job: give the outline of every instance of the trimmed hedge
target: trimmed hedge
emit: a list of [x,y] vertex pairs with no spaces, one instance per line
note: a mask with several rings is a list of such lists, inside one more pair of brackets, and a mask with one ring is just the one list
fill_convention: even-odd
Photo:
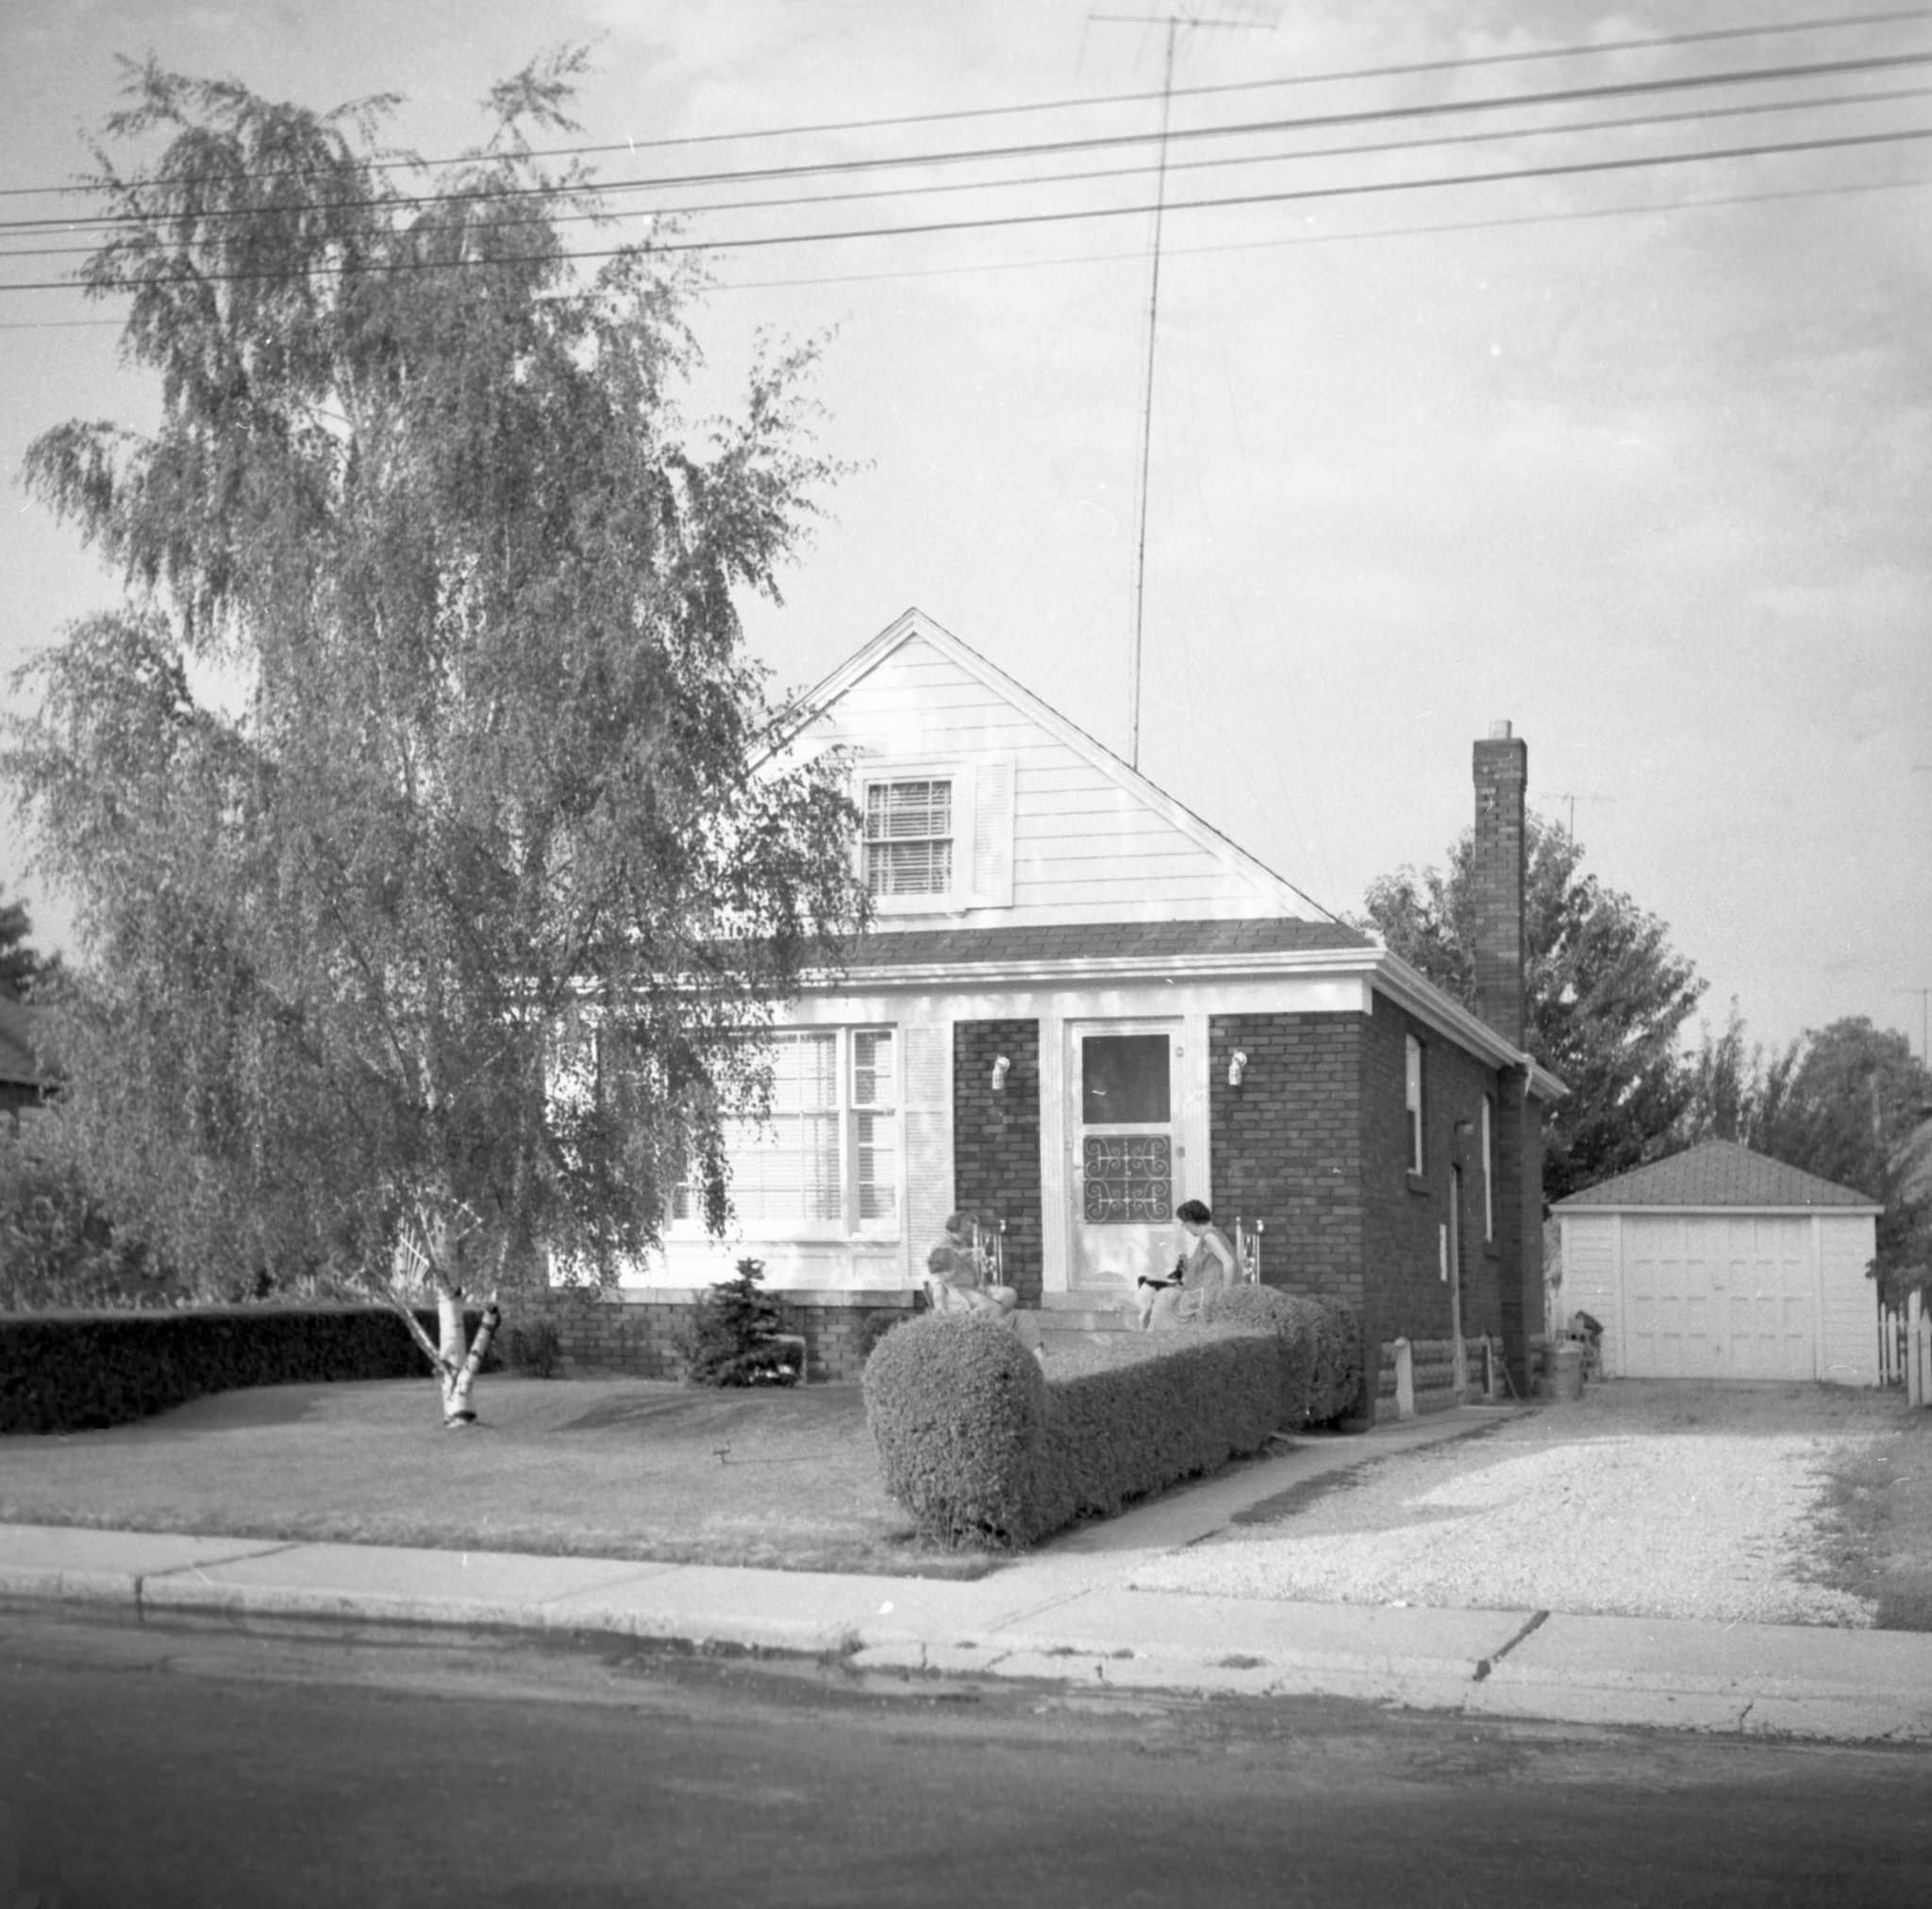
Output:
[[1241,1286],[1223,1289],[1208,1298],[1203,1321],[1241,1325],[1276,1332],[1281,1344],[1281,1427],[1291,1428],[1329,1422],[1352,1409],[1360,1391],[1363,1378],[1361,1330],[1354,1313],[1335,1302],[1262,1286]]
[[862,1373],[862,1393],[887,1490],[912,1513],[920,1532],[943,1543],[1024,1544],[1031,1535],[1033,1481],[1047,1435],[1047,1382],[1038,1363],[1010,1328],[975,1314],[928,1313],[905,1321],[880,1339]]
[[1084,1517],[1112,1515],[1124,1503],[1260,1449],[1283,1420],[1280,1340],[1248,1327],[1213,1325],[1131,1340],[1100,1367],[1049,1378],[1008,1327],[975,1315],[939,1314],[911,1320],[883,1338],[865,1367],[863,1393],[888,1490],[910,1510],[922,1534],[945,1544],[1019,1548]]
[[[380,1307],[333,1309],[275,1306],[161,1312],[0,1317],[0,1433],[67,1433],[127,1423],[209,1393],[258,1386],[431,1376],[423,1353],[395,1314]],[[433,1340],[439,1334],[435,1314],[418,1314]],[[465,1315],[466,1335],[473,1337],[482,1315]]]

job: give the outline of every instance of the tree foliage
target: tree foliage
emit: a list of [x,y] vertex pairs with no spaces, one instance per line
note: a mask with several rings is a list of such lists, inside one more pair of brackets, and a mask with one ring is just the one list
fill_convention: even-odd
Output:
[[1734,1001],[1724,1028],[1714,1035],[1707,1026],[1693,1064],[1694,1090],[1680,1123],[1678,1140],[1687,1145],[1707,1138],[1729,1139],[1870,1197],[1884,1207],[1877,1224],[1875,1273],[1888,1299],[1932,1276],[1932,1072],[1914,1055],[1904,1034],[1877,1028],[1866,1016],[1841,1019],[1772,1052],[1747,1041],[1744,1023]]
[[80,622],[33,666],[42,702],[5,758],[45,869],[76,895],[85,984],[60,1021],[68,1120],[176,1264],[227,1259],[382,1282],[402,1238],[445,1292],[513,1276],[548,1248],[598,1271],[655,1240],[671,1187],[695,1170],[721,1212],[720,1111],[758,1093],[756,1033],[813,950],[857,911],[840,763],[754,773],[774,727],[762,671],[744,654],[736,602],[775,586],[833,470],[809,445],[808,347],[764,356],[738,417],[690,426],[677,403],[696,358],[691,274],[635,244],[589,268],[568,257],[563,220],[611,243],[591,180],[541,159],[530,136],[568,131],[575,53],[541,61],[490,95],[488,141],[455,168],[429,170],[378,143],[389,97],[322,114],[153,65],[127,70],[126,106],[107,123],[92,181],[111,234],[85,269],[94,293],[128,299],[124,356],[158,379],[161,419],[152,434],[89,420],[52,428],[28,452],[26,482],[119,573],[124,606]]
[[0,994],[16,999],[25,998],[58,963],[58,956],[44,956],[31,945],[32,922],[25,903],[17,899],[10,901],[0,900]]
[[[1570,1092],[1554,1110],[1545,1137],[1543,1193],[1549,1203],[1637,1165],[1663,1149],[1691,1090],[1678,1038],[1705,988],[1692,964],[1671,948],[1667,924],[1583,870],[1584,849],[1557,823],[1531,813],[1526,819],[1525,965],[1526,1047],[1536,1059],[1564,1081]],[[1368,919],[1391,950],[1472,1010],[1475,1007],[1474,832],[1466,830],[1451,848],[1445,870],[1405,868],[1372,884],[1364,903]]]

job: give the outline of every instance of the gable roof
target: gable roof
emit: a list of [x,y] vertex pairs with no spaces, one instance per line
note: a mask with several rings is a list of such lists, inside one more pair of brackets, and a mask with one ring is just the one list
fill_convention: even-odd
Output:
[[1133,768],[1083,729],[916,607],[911,607],[801,697],[784,726],[787,741],[774,753],[782,755],[819,718],[908,643],[921,640],[1081,758],[1125,795],[1158,816],[1233,875],[1257,888],[1265,898],[1260,913],[1336,922],[1339,918]]
[[1876,1213],[1883,1209],[1864,1193],[1833,1183],[1731,1141],[1713,1139],[1601,1183],[1557,1203],[1554,1210],[1634,1208],[1808,1210],[1824,1208]]
[[[1533,1096],[1546,1105],[1568,1093],[1564,1085],[1531,1057],[1386,948],[1378,936],[1357,929],[1316,903],[923,612],[910,608],[791,705],[760,772],[838,740],[835,706],[910,645],[921,645],[1073,756],[1123,799],[1153,814],[1219,868],[1239,898],[1224,909],[1184,901],[1165,914],[1153,903],[1104,914],[1090,901],[1079,914],[1044,920],[1034,903],[1031,920],[977,921],[931,925],[931,918],[875,921],[871,934],[822,949],[824,967],[807,985],[836,988],[858,980],[889,988],[941,987],[958,982],[1114,985],[1192,976],[1254,977],[1299,976],[1360,983],[1364,1008],[1372,989],[1497,1068],[1525,1070]],[[823,718],[831,734],[810,734]]]

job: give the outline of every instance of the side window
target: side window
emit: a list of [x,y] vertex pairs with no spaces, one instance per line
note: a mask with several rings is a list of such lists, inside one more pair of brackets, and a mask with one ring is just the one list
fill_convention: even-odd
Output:
[[948,777],[869,783],[865,790],[864,873],[868,891],[875,897],[948,894],[954,887],[954,853],[955,841],[953,783]]
[[1408,1135],[1408,1172],[1420,1176],[1424,1172],[1424,1050],[1421,1041],[1412,1035],[1406,1038],[1405,1102]]

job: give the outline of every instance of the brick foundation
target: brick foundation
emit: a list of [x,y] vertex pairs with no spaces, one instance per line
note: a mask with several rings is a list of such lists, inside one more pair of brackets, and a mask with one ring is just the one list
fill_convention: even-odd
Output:
[[[1488,1343],[1496,1371],[1495,1391],[1499,1399],[1510,1396],[1504,1376],[1503,1346],[1499,1337],[1479,1336],[1463,1338],[1467,1389],[1459,1400],[1455,1387],[1455,1343],[1453,1339],[1409,1341],[1415,1413],[1418,1417],[1483,1400],[1484,1349]],[[1387,1423],[1397,1420],[1397,1348],[1392,1342],[1382,1343],[1374,1385],[1373,1422]]]
[[[615,1375],[673,1381],[683,1377],[684,1346],[700,1295],[698,1290],[667,1288],[600,1299],[592,1294],[558,1293],[510,1300],[506,1308],[506,1329],[546,1321],[555,1326],[561,1343],[563,1377]],[[839,1292],[778,1289],[769,1294],[781,1310],[781,1330],[806,1339],[808,1382],[858,1380],[874,1345],[883,1334],[923,1306],[923,1299],[911,1292],[894,1290]]]

